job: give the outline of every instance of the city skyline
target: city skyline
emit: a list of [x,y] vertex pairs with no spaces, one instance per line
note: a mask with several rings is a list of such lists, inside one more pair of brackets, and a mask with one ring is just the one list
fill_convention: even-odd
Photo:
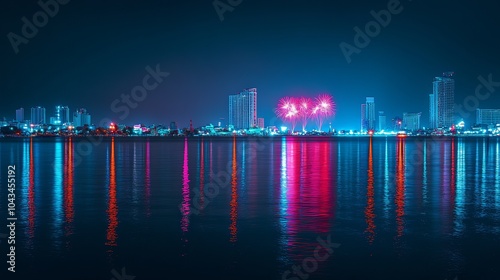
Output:
[[[0,117],[10,117],[12,108],[28,108],[42,104],[48,109],[63,103],[71,108],[83,107],[96,114],[93,120],[114,119],[123,116],[111,109],[111,104],[142,83],[148,66],[170,74],[132,108],[124,121],[128,123],[157,123],[175,120],[182,126],[188,126],[191,119],[196,123],[214,123],[227,116],[226,95],[250,86],[259,88],[260,117],[270,121],[274,118],[273,106],[281,96],[313,96],[318,92],[327,92],[333,95],[339,107],[334,122],[349,127],[358,126],[359,111],[351,109],[367,96],[375,96],[378,108],[384,110],[389,119],[405,112],[422,112],[423,123],[428,121],[427,99],[422,97],[432,93],[431,79],[444,71],[456,71],[456,105],[462,105],[466,124],[475,118],[475,110],[467,110],[466,102],[480,84],[484,89],[498,88],[500,59],[491,40],[499,20],[493,13],[492,3],[485,1],[457,4],[450,1],[434,3],[431,10],[422,2],[401,2],[403,10],[361,49],[354,44],[355,26],[362,30],[373,18],[371,11],[377,12],[386,9],[388,1],[359,1],[355,3],[334,3],[323,1],[304,6],[300,1],[279,2],[245,1],[231,12],[225,12],[222,22],[210,3],[198,4],[145,1],[138,3],[120,3],[121,10],[112,1],[96,6],[89,3],[72,2],[60,6],[59,12],[26,44],[20,44],[16,54],[6,35],[0,47],[3,62],[1,70],[3,102],[0,106]],[[22,36],[23,16],[30,20],[40,8],[35,2],[17,1],[8,4],[1,20],[3,34],[14,33]],[[342,42],[355,46],[361,51],[352,55],[349,64],[339,47]],[[480,99],[478,107],[500,107],[500,97],[492,93],[487,100]],[[30,69],[28,75],[17,75],[25,69]],[[89,23],[87,18],[94,18],[95,22]],[[260,22],[252,21],[257,16]]]
[[466,1],[360,0],[341,1],[321,0],[222,0],[194,1],[152,0],[130,1],[5,0],[0,11],[0,134],[1,190],[0,211],[5,218],[0,241],[8,244],[3,256],[10,278],[26,279],[46,275],[54,279],[222,279],[455,279],[498,278],[500,207],[500,107],[499,2],[488,0]]
[[[443,72],[442,76],[436,76],[432,82],[433,88],[433,93],[429,94],[429,116],[427,126],[421,121],[422,113],[409,113],[406,111],[399,113],[401,117],[396,116],[395,118],[402,118],[402,128],[405,128],[409,122],[411,130],[415,129],[415,123],[419,129],[426,127],[434,129],[450,127],[454,126],[463,120],[455,109],[455,87],[454,72]],[[236,94],[229,94],[228,108],[229,116],[225,125],[240,129],[247,129],[253,127],[260,127],[259,119],[265,120],[257,114],[257,88],[247,88]],[[81,124],[82,122],[86,124],[106,127],[106,124],[91,123],[91,118],[86,109],[82,108],[77,109],[74,113],[70,113],[69,106],[55,106],[54,115],[49,117],[49,122],[46,118],[46,110],[44,106],[37,106],[31,107],[31,117],[29,120],[24,117],[24,107],[15,110],[14,118],[11,120],[18,122],[29,121],[34,124],[47,124],[58,125],[66,123]],[[382,126],[386,126],[386,116],[384,111],[378,111],[379,115],[377,116],[375,105],[375,97],[365,97],[365,103],[361,104],[361,126],[360,131],[376,130],[380,131],[383,130]],[[482,112],[487,115],[487,120],[496,120],[500,109],[474,108],[472,122],[467,123],[466,126],[493,124],[494,123],[485,123],[481,121]],[[333,123],[340,129],[352,129],[356,126],[348,127],[333,120],[338,116],[326,120]],[[272,125],[286,125],[285,121],[280,122],[274,118]],[[244,120],[236,116],[243,113],[243,108],[248,115]],[[220,118],[218,122],[203,123],[199,123],[198,126],[202,126],[215,123],[218,123],[225,118]],[[176,122],[180,120],[174,118],[174,120],[166,120],[157,124],[166,124],[172,121]],[[251,97],[247,99],[244,107],[241,101],[242,97]],[[121,123],[110,119],[106,119],[110,122]],[[384,110],[395,111],[392,107]],[[243,126],[241,124],[246,122],[250,124]],[[146,121],[139,121],[138,123],[144,124]],[[405,115],[407,119],[412,121],[405,121]],[[189,120],[189,125],[191,125],[192,120]],[[126,125],[133,125],[131,122]],[[240,110],[237,114],[236,110]],[[382,120],[385,124],[381,124]],[[2,118],[9,120],[5,117]]]

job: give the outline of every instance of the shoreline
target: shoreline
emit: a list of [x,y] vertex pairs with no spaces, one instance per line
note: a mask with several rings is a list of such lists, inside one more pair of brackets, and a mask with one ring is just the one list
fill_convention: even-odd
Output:
[[14,136],[8,135],[0,136],[0,139],[30,138],[102,138],[111,138],[115,137],[120,138],[162,138],[175,139],[188,137],[189,138],[234,138],[232,137],[241,138],[280,138],[284,137],[289,138],[398,138],[441,138],[493,138],[500,137],[499,135],[467,135],[461,134],[459,135],[408,135],[404,136],[392,135],[195,135],[164,136],[154,135],[97,135],[80,136],[78,135],[49,135],[27,136]]

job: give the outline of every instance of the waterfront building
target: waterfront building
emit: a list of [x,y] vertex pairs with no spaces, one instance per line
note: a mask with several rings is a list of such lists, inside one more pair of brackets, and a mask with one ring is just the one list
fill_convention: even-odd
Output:
[[435,77],[433,84],[433,93],[429,95],[430,108],[429,111],[430,116],[429,120],[429,124],[430,128],[451,128],[454,124],[454,103],[455,87],[454,72],[445,72],[442,77]]
[[53,118],[51,118],[51,124],[56,125],[60,125],[68,123],[70,123],[70,112],[69,107],[65,106],[56,106],[55,109],[55,114]]
[[407,130],[413,131],[417,130],[421,128],[420,124],[421,116],[421,112],[415,113],[406,113],[406,111],[403,115],[403,127]]
[[228,125],[233,127],[235,129],[247,129],[259,126],[258,125],[257,114],[257,88],[250,88],[244,90],[238,94],[232,95],[229,96],[229,121]]
[[46,124],[46,111],[44,107],[38,106],[36,107],[32,107],[31,110],[31,123],[36,125],[45,124]]
[[16,122],[23,122],[24,120],[24,108],[20,108],[16,110]]
[[481,125],[491,125],[495,126],[500,123],[500,109],[478,109],[480,108],[476,109],[476,124]]
[[76,127],[87,125],[91,126],[91,116],[87,111],[86,109],[82,108],[79,109],[75,111],[73,115],[73,125]]
[[387,119],[385,115],[384,111],[379,111],[378,124],[378,131],[381,131],[386,129],[387,121]]

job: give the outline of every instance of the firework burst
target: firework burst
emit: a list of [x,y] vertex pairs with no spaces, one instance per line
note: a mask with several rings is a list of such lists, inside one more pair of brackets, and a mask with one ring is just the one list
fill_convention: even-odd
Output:
[[299,117],[302,123],[302,131],[304,132],[311,114],[312,106],[312,100],[309,98],[305,97],[301,97],[297,100],[299,100],[298,105],[298,111]]
[[294,131],[299,114],[297,103],[297,99],[293,97],[285,97],[280,100],[276,109],[276,115],[285,122],[290,122],[292,126],[292,132]]
[[280,100],[276,109],[276,115],[285,122],[292,124],[292,133],[295,129],[296,123],[300,120],[302,127],[302,131],[305,131],[307,124],[310,119],[314,119],[316,121],[319,131],[321,131],[324,119],[335,115],[335,104],[331,95],[326,94],[322,94],[313,100],[307,97],[285,97]]
[[312,115],[315,119],[317,123],[318,127],[318,130],[321,131],[322,130],[322,126],[324,119],[329,117],[334,116],[336,108],[335,109],[335,104],[331,95],[325,94],[320,94],[315,100],[315,105],[312,111]]

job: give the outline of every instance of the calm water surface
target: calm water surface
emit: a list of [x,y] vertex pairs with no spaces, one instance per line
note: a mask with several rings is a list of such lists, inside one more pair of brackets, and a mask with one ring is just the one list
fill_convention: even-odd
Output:
[[[7,218],[7,165],[16,165],[16,208],[18,220],[16,230],[16,274],[3,279],[128,279],[123,275],[132,275],[138,279],[455,279],[500,279],[500,142],[498,138],[306,138],[181,138],[177,139],[143,138],[107,138],[95,146],[79,138],[50,138],[0,139],[0,215]],[[7,244],[3,238],[0,257],[6,272]],[[335,243],[329,250],[322,249],[320,243]],[[8,232],[4,224],[0,233]]]

